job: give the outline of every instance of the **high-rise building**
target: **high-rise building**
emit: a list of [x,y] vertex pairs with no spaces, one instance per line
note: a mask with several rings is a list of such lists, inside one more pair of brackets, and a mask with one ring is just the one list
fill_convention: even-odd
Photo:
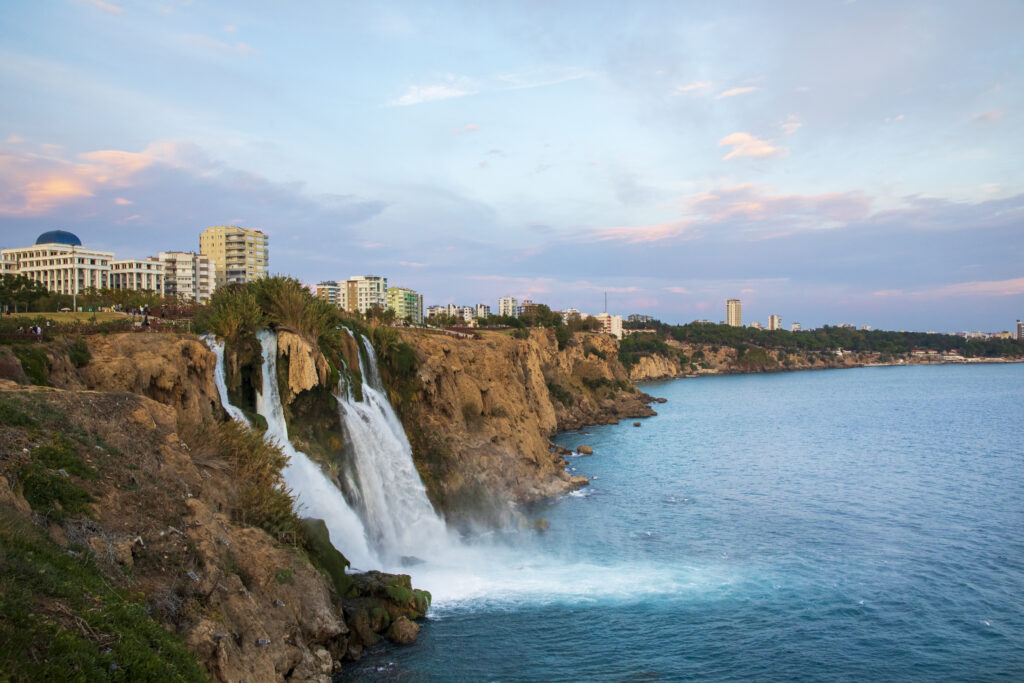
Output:
[[790,331],[795,332],[802,331],[802,328],[801,323],[797,322],[793,322],[791,325]]
[[152,257],[145,259],[130,259],[112,260],[108,286],[112,289],[138,291],[149,291],[163,296],[165,292],[165,284],[164,264],[159,258]]
[[773,314],[769,316],[768,327],[769,330],[782,330],[782,321],[781,316]]
[[741,302],[739,299],[726,299],[726,306],[727,309],[726,324],[734,327],[742,327]]
[[249,282],[268,274],[269,260],[268,237],[260,230],[243,228],[236,226],[212,226],[200,233],[200,251],[212,261],[215,274],[215,288],[219,288],[228,284]]
[[482,318],[487,319],[491,314],[491,309],[489,305],[481,303],[478,303],[475,307],[475,312],[474,314],[476,318]]
[[423,321],[423,295],[411,289],[402,287],[388,287],[385,296],[387,309],[395,311],[396,318],[400,320],[409,320],[412,324],[421,325]]
[[618,315],[611,315],[606,312],[594,316],[601,325],[601,331],[605,333],[610,334],[621,340],[623,335],[622,322],[622,316]]
[[364,313],[376,306],[383,310],[387,307],[386,294],[388,287],[386,277],[368,275],[351,277],[348,281],[339,284],[344,286],[339,293],[340,306],[346,311]]
[[66,231],[54,230],[41,234],[33,246],[0,250],[0,259],[4,263],[4,273],[23,275],[46,286],[49,291],[60,294],[80,294],[89,288],[102,289],[109,287],[109,279],[114,253],[84,248],[76,235]]
[[499,300],[499,316],[505,316],[518,317],[519,310],[518,307],[518,303],[516,299],[512,297],[501,297]]
[[653,316],[648,315],[644,314],[631,314],[627,317],[627,321],[631,323],[647,324],[653,322],[654,320]]
[[1024,341],[1024,323],[1020,320],[1016,320],[1016,339],[1019,341]]
[[215,275],[212,263],[207,256],[193,252],[171,251],[158,253],[158,258],[164,265],[164,295],[198,303],[208,303],[215,287]]
[[323,300],[332,305],[341,307],[341,294],[344,283],[340,283],[336,281],[322,281],[316,284],[316,295],[319,299]]

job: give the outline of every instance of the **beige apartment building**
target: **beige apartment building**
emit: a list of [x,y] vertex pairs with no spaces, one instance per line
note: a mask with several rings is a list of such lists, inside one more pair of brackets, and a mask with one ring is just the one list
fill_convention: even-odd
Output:
[[741,302],[739,299],[726,299],[726,305],[727,309],[726,314],[726,325],[737,327],[742,327]]
[[134,259],[112,260],[108,286],[112,289],[138,291],[150,291],[163,296],[165,291],[164,286],[164,263],[158,258],[151,257],[146,259]]
[[208,303],[215,288],[215,274],[211,260],[207,256],[193,252],[170,251],[159,253],[158,258],[164,265],[164,285],[165,295],[199,303]]
[[260,230],[243,228],[236,226],[212,226],[200,233],[200,253],[209,258],[213,264],[215,276],[214,289],[228,284],[249,282],[267,275],[269,264],[269,238]]
[[23,275],[44,285],[51,292],[62,294],[79,294],[90,288],[103,289],[108,287],[114,253],[105,251],[84,248],[76,235],[66,231],[54,230],[41,234],[33,246],[0,250],[3,273]]
[[387,307],[386,294],[388,287],[386,277],[367,275],[365,276],[355,276],[344,282],[339,282],[339,306],[345,311],[365,313],[375,306],[383,310]]
[[769,316],[769,320],[768,329],[773,331],[782,329],[782,318],[778,315],[773,314]]

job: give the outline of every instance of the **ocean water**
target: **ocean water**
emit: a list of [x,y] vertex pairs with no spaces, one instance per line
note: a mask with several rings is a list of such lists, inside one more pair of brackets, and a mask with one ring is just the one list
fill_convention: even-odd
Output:
[[1024,680],[1024,364],[1011,365],[878,368],[678,380],[644,386],[649,393],[667,398],[655,418],[561,434],[556,441],[566,446],[591,445],[595,455],[569,458],[572,469],[593,479],[592,486],[535,512],[551,521],[547,534],[511,533],[469,542],[465,557],[420,576],[412,567],[413,584],[435,590],[436,601],[415,645],[379,648],[346,667],[344,679],[406,681],[680,680]]

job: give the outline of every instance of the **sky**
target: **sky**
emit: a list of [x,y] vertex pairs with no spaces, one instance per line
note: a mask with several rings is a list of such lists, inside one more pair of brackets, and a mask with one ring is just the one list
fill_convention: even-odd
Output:
[[311,283],[373,273],[423,293],[427,304],[473,304],[510,296],[593,313],[627,314],[644,312],[669,323],[725,319],[725,298],[741,298],[745,323],[776,314],[806,327],[843,323],[907,330],[1008,330],[1024,315],[1024,3],[1013,1],[599,2],[356,2],[7,0],[0,9],[0,247],[28,246],[47,229],[70,229],[88,246],[133,259],[166,250],[198,250],[198,235],[206,226],[227,224],[260,229],[270,236],[270,270]]

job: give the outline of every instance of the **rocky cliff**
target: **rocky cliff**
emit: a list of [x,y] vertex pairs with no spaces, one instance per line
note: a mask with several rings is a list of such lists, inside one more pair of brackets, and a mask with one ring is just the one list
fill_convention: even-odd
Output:
[[516,339],[506,332],[482,332],[479,339],[462,339],[419,331],[405,331],[401,337],[414,348],[420,361],[414,397],[403,404],[402,417],[414,449],[414,460],[436,506],[453,522],[481,521],[492,524],[509,523],[517,506],[560,495],[586,484],[586,479],[572,477],[566,472],[564,458],[552,449],[549,439],[554,433],[587,425],[617,422],[621,418],[653,415],[649,397],[635,390],[617,359],[617,341],[606,335],[577,333],[561,351],[553,335],[545,330],[533,330],[528,339]]

